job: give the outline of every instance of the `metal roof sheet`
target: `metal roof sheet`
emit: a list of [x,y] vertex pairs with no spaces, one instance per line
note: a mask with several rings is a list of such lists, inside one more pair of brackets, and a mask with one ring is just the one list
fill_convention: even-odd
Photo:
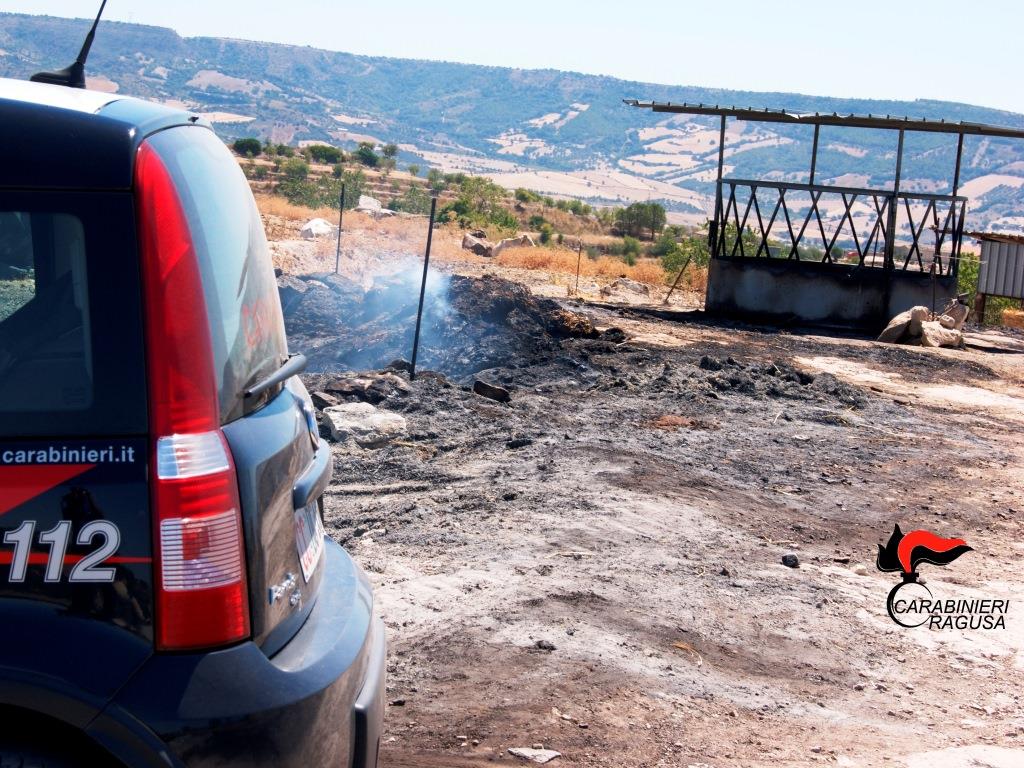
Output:
[[796,125],[827,125],[847,127],[918,131],[1024,139],[1024,128],[1015,128],[974,123],[890,116],[825,113],[801,114],[779,109],[774,109],[700,104],[641,101],[634,99],[623,99],[626,105],[641,108],[648,108],[655,112],[723,116],[743,120],[786,123]]

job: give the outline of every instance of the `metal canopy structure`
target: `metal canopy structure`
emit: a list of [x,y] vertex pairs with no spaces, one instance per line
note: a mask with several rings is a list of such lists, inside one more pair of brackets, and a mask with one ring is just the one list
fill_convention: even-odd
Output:
[[[908,270],[948,276],[956,275],[962,239],[967,199],[958,195],[964,135],[1024,139],[1024,129],[960,122],[876,115],[800,114],[784,110],[686,103],[679,104],[623,99],[626,105],[655,112],[719,117],[720,123],[714,216],[710,222],[709,245],[714,258],[772,257],[887,270]],[[812,127],[813,137],[808,184],[723,177],[727,119]],[[897,131],[898,135],[894,183],[891,189],[859,188],[815,183],[821,126]],[[957,137],[956,159],[950,195],[902,191],[901,186],[906,131],[946,134]],[[830,210],[838,225],[827,225]],[[897,247],[897,234],[902,232],[904,245]]]
[[[957,293],[957,277],[968,200],[959,194],[965,135],[1024,140],[1024,128],[877,115],[803,114],[782,110],[701,104],[644,102],[627,98],[625,105],[654,112],[719,118],[714,214],[709,223],[710,262],[705,308],[711,312],[789,322],[793,320],[866,329],[883,327],[890,317],[914,305],[929,304],[935,309]],[[805,127],[814,134],[806,183],[724,177],[728,119]],[[872,188],[818,183],[819,141],[822,127],[884,130],[898,135],[892,187]],[[902,189],[905,137],[908,132],[949,135],[956,144],[950,195]]]

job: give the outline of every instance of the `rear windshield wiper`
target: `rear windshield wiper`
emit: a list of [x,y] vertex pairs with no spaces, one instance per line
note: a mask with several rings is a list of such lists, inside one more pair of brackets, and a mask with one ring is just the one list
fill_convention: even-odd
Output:
[[249,400],[257,397],[272,388],[282,383],[305,370],[308,363],[307,359],[302,353],[296,353],[289,356],[283,364],[273,373],[244,391],[244,399]]

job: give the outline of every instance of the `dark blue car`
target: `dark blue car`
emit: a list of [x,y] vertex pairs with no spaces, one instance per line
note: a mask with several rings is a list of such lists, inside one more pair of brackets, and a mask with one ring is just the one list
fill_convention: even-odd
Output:
[[321,495],[333,471],[329,448],[320,438],[308,395],[298,377],[305,359],[289,352],[265,234],[246,180],[229,151],[197,115],[144,101],[53,85],[0,80],[0,766],[376,766],[383,710],[385,643],[367,579],[344,551],[323,534]]

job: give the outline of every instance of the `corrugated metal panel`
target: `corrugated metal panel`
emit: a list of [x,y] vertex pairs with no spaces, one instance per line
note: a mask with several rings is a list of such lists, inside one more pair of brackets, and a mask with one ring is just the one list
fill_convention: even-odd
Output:
[[1019,244],[986,240],[982,242],[978,292],[988,295],[1024,299],[1024,244]]

